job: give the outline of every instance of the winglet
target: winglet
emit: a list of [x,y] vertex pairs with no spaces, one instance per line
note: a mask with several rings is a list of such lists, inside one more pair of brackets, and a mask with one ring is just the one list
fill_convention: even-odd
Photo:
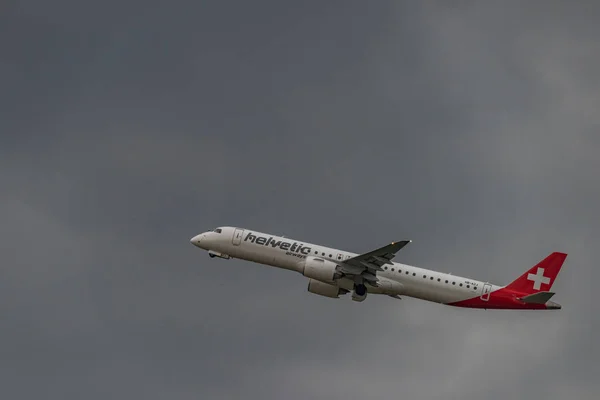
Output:
[[412,242],[412,240],[404,240],[400,241],[393,242],[392,241],[391,246],[393,246],[397,248],[396,252],[397,251],[401,249],[408,244]]

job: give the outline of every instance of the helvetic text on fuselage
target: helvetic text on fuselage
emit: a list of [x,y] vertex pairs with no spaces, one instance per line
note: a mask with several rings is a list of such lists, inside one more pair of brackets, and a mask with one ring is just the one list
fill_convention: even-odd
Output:
[[292,243],[287,241],[274,239],[272,236],[268,237],[261,236],[248,233],[243,241],[247,242],[248,241],[255,244],[262,245],[266,247],[279,248],[282,250],[286,251],[286,255],[290,255],[295,256],[301,258],[305,258],[311,251],[311,247],[306,247],[301,243],[294,242]]

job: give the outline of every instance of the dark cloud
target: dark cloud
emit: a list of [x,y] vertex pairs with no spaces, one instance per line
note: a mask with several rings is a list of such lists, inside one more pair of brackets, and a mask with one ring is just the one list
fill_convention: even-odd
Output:
[[[0,17],[0,114],[2,207],[0,301],[3,324],[0,354],[1,393],[10,398],[283,398],[389,398],[400,393],[409,398],[597,398],[600,391],[596,378],[600,355],[592,337],[599,325],[593,297],[600,188],[597,182],[600,96],[597,5],[556,2],[517,4],[478,2],[422,3],[305,2],[294,7],[277,2],[74,2],[15,1]],[[360,252],[403,237],[415,240],[399,257],[403,262],[505,284],[555,249],[570,253],[555,287],[562,311],[549,313],[491,312],[455,309],[414,300],[370,297],[367,302],[334,301],[307,294],[305,280],[297,274],[239,261],[216,262],[189,244],[190,236],[218,225],[237,225]]]

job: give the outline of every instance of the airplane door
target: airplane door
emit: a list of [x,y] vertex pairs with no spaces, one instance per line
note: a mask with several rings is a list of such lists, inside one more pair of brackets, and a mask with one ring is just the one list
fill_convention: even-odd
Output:
[[487,283],[483,285],[482,294],[480,297],[482,301],[488,301],[489,299],[492,286],[491,284]]
[[232,244],[236,246],[240,245],[243,234],[243,229],[236,228],[233,234],[232,243]]

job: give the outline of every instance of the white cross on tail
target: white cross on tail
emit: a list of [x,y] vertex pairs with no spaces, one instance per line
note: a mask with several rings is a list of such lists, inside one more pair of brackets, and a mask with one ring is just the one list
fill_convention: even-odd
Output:
[[530,280],[534,282],[533,287],[534,290],[540,290],[542,282],[544,284],[549,284],[550,282],[550,278],[545,276],[544,275],[545,269],[543,268],[538,268],[536,274],[529,273],[527,277],[528,280]]

